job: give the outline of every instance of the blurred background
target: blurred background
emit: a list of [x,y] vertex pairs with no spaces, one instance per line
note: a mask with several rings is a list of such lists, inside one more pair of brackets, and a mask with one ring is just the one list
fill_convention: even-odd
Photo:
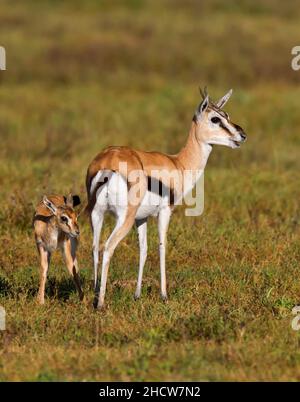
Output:
[[[250,141],[238,157],[227,150],[217,150],[212,165],[226,167],[235,161],[242,162],[248,168],[258,163],[262,169],[294,167],[297,160],[294,145],[297,140],[298,83],[300,74],[291,69],[291,48],[297,44],[299,12],[293,1],[262,0],[220,1],[173,0],[153,1],[142,0],[112,1],[101,0],[73,1],[14,1],[14,8],[9,1],[1,0],[0,19],[1,45],[7,49],[7,71],[0,73],[1,86],[0,133],[2,142],[1,153],[2,167],[7,173],[16,168],[15,189],[22,183],[23,191],[29,179],[31,189],[33,185],[57,188],[56,173],[75,184],[82,183],[87,164],[98,150],[109,144],[124,144],[175,153],[184,143],[194,109],[199,101],[198,86],[207,85],[212,98],[216,99],[232,87],[235,93],[227,108],[233,118],[249,133]],[[2,174],[6,190],[8,176]],[[33,173],[36,181],[30,180]]]
[[[0,302],[11,312],[10,335],[5,344],[8,351],[19,355],[4,355],[5,366],[0,379],[200,379],[300,379],[298,336],[290,331],[290,310],[299,301],[300,289],[298,282],[300,197],[299,178],[300,73],[291,69],[291,49],[299,43],[300,9],[295,1],[259,0],[126,0],[20,1],[0,0],[0,45],[6,48],[6,71],[0,71],[0,240],[3,246],[0,252]],[[44,193],[79,193],[85,203],[85,175],[88,163],[106,145],[127,145],[143,149],[175,153],[184,145],[194,111],[200,100],[198,88],[207,85],[212,99],[217,99],[231,88],[235,91],[226,108],[234,122],[244,127],[249,139],[238,151],[215,146],[205,173],[205,209],[203,217],[186,219],[180,207],[174,215],[170,230],[168,259],[170,304],[162,307],[158,301],[158,271],[156,225],[150,224],[150,246],[144,299],[138,307],[132,302],[137,262],[136,238],[134,232],[121,244],[110,274],[110,290],[107,299],[111,305],[100,337],[95,335],[94,318],[90,319],[90,305],[77,305],[76,295],[68,296],[74,285],[65,279],[64,269],[51,270],[47,291],[52,300],[51,314],[36,308],[34,300],[38,279],[37,258],[32,237],[31,221],[34,206]],[[88,282],[91,275],[91,238],[88,223],[83,221],[80,261],[89,303],[92,295]],[[165,356],[164,365],[155,359],[157,355]],[[37,352],[34,339],[42,341]],[[61,259],[54,259],[54,265],[62,266]],[[95,341],[101,356],[94,354]],[[74,368],[73,359],[83,364]]]

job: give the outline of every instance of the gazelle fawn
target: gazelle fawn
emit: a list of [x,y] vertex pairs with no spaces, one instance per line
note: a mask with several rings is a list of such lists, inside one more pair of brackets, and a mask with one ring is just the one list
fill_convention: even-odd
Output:
[[80,300],[83,300],[83,293],[80,282],[78,271],[78,265],[76,256],[76,252],[78,241],[78,237],[80,233],[77,221],[77,214],[73,208],[81,203],[78,196],[72,196],[71,194],[66,197],[59,195],[54,195],[44,196],[42,200],[36,207],[33,221],[34,225],[35,239],[40,259],[40,284],[38,294],[38,302],[43,305],[45,301],[45,287],[51,255],[57,248],[60,248],[63,254],[67,268],[73,279],[76,287],[79,293]]
[[[126,235],[135,223],[138,231],[140,251],[139,269],[135,297],[140,298],[144,264],[147,256],[147,220],[149,216],[158,216],[158,221],[161,287],[161,295],[163,299],[167,299],[165,262],[166,244],[166,235],[172,211],[176,202],[182,198],[186,192],[191,191],[204,170],[213,145],[222,145],[233,148],[239,147],[241,143],[245,141],[246,136],[242,128],[231,121],[227,113],[221,110],[231,95],[231,90],[215,103],[211,101],[206,91],[202,95],[202,100],[194,114],[188,137],[185,145],[177,155],[169,155],[158,152],[149,152],[137,150],[127,147],[110,147],[98,154],[88,167],[86,181],[88,200],[87,211],[90,215],[93,234],[93,246],[95,297],[94,305],[100,308],[104,305],[107,278],[110,261],[115,249],[119,243]],[[98,280],[99,244],[104,215],[106,211],[111,211],[116,217],[116,225],[105,244],[103,253],[101,279],[101,286]],[[178,179],[175,185],[165,179],[166,174],[176,172]],[[131,172],[139,172],[138,181],[130,180]],[[195,173],[192,180],[187,181],[185,174],[188,171]],[[160,190],[151,186],[152,181],[156,179],[159,183]],[[131,191],[133,187],[138,188],[133,201]],[[171,191],[163,193],[161,190],[164,186]]]

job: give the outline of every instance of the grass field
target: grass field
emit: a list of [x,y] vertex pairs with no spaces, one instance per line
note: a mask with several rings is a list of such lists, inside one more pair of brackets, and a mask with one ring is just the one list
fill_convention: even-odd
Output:
[[[300,303],[299,248],[300,192],[300,135],[299,90],[300,74],[291,69],[291,48],[299,43],[299,24],[300,10],[293,1],[194,1],[190,0],[66,1],[15,1],[13,8],[11,2],[0,0],[0,37],[7,54],[7,70],[0,73],[0,303],[7,311],[7,330],[0,333],[0,380],[52,381],[57,380],[209,380],[300,380],[300,334],[291,329],[292,307]],[[149,254],[145,269],[142,299],[136,303],[133,298],[138,264],[137,234],[133,230],[119,246],[114,256],[109,274],[106,312],[93,312],[91,233],[88,222],[81,218],[81,242],[78,255],[86,296],[85,302],[80,303],[59,254],[53,258],[47,285],[47,303],[41,307],[35,301],[38,285],[38,263],[31,225],[34,206],[44,193],[66,193],[71,190],[86,200],[84,181],[87,166],[97,152],[107,145],[131,145],[139,148],[174,153],[184,144],[199,97],[198,86],[206,84],[213,98],[217,98],[233,86],[234,93],[226,109],[234,122],[240,124],[248,134],[248,141],[238,151],[215,146],[205,173],[205,209],[203,215],[195,218],[185,217],[182,206],[175,211],[169,229],[167,267],[169,301],[165,304],[160,301],[158,243],[155,220],[149,223]],[[109,216],[103,233],[106,238],[112,228],[113,221]]]

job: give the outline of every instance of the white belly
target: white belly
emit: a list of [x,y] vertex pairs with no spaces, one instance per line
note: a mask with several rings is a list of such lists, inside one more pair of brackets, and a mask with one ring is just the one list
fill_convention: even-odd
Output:
[[[128,202],[128,188],[125,180],[119,173],[114,173],[108,182],[103,185],[97,192],[97,199],[95,207],[102,210],[108,210],[118,216],[127,208]],[[151,216],[157,216],[160,210],[168,205],[168,196],[163,197],[158,194],[147,191],[137,211],[136,219],[142,219]],[[100,176],[101,172],[99,172],[95,177],[92,184],[91,189],[93,188]]]
[[164,206],[168,205],[168,201],[167,197],[163,198],[157,194],[147,191],[139,208],[138,209],[137,213],[136,218],[139,219],[145,218],[149,216],[157,216],[159,212]]

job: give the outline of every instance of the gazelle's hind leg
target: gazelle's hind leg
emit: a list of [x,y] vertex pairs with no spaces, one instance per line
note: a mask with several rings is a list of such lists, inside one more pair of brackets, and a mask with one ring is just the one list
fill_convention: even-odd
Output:
[[94,274],[94,289],[96,289],[97,283],[98,273],[99,255],[99,251],[101,232],[102,227],[104,218],[105,210],[101,209],[96,206],[92,212],[91,217],[91,221],[93,232],[93,252]]
[[115,228],[106,242],[103,253],[100,292],[99,289],[99,284],[97,284],[95,295],[94,306],[99,308],[103,307],[106,289],[107,277],[109,266],[110,260],[113,254],[115,249],[121,240],[125,237],[132,227],[134,223],[135,217],[135,212],[128,210],[129,206],[128,208],[122,210],[117,218],[117,222]]
[[136,223],[138,232],[139,242],[140,253],[139,262],[139,270],[138,275],[137,286],[135,294],[135,299],[136,299],[140,298],[141,292],[143,273],[143,271],[147,256],[147,219],[136,220]]
[[108,186],[107,184],[115,172],[110,171],[100,170],[95,177],[92,182],[90,190],[89,198],[92,198],[94,201],[94,207],[91,213],[91,224],[93,232],[93,253],[94,275],[94,290],[96,290],[98,276],[99,254],[101,231],[103,224],[104,216],[107,209],[107,204]]
[[160,262],[161,284],[161,296],[164,301],[167,300],[166,281],[165,257],[166,241],[167,232],[171,214],[171,210],[169,207],[165,207],[160,211],[158,219],[159,239],[159,246]]
[[[107,276],[109,267],[110,260],[113,254],[115,249],[121,240],[125,237],[132,227],[135,221],[135,216],[147,189],[147,178],[143,175],[139,176],[138,188],[131,188],[137,192],[131,192],[129,191],[127,199],[128,203],[124,204],[116,205],[115,209],[117,217],[117,222],[115,228],[106,242],[104,249],[102,263],[101,280],[100,291],[98,291],[98,283],[96,289],[95,294],[94,307],[103,308],[106,289]],[[114,191],[117,193],[122,193],[124,184],[123,178],[116,188],[111,190],[112,195]],[[110,190],[107,191],[109,197]],[[127,186],[125,182],[125,187],[127,190]]]

